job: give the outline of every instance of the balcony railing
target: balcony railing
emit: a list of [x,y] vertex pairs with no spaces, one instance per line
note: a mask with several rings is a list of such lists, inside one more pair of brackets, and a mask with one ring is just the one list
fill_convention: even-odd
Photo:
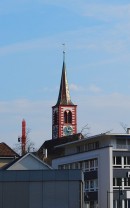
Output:
[[126,145],[128,144],[124,145],[116,144],[116,147],[114,148],[119,149],[125,149],[130,150],[130,145]]

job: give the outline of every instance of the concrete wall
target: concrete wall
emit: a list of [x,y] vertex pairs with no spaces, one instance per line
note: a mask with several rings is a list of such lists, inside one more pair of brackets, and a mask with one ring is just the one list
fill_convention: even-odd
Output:
[[99,207],[102,208],[107,207],[107,202],[108,200],[108,207],[113,207],[113,193],[112,195],[113,189],[113,175],[112,158],[112,147],[108,147],[110,148],[105,148],[101,149],[100,153],[98,159],[99,157],[98,170],[98,176],[99,192],[98,191]]
[[27,171],[0,171],[0,208],[81,208],[82,206],[81,195],[83,194],[82,191],[83,175],[81,171],[77,170],[45,170],[31,171],[25,170]]

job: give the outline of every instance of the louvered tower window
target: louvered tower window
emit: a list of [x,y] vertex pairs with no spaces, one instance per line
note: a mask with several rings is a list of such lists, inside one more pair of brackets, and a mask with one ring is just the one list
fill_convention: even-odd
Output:
[[58,116],[56,111],[55,110],[54,117],[54,124],[55,126],[58,122]]
[[71,111],[65,111],[64,114],[64,122],[67,123],[72,123],[72,115]]

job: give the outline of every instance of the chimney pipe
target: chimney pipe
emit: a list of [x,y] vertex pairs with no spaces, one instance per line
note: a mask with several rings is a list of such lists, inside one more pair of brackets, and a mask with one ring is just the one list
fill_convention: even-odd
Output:
[[127,128],[127,134],[130,134],[130,128]]
[[21,137],[22,143],[21,141],[22,145],[22,154],[23,156],[26,152],[26,122],[23,118],[22,123],[22,139]]

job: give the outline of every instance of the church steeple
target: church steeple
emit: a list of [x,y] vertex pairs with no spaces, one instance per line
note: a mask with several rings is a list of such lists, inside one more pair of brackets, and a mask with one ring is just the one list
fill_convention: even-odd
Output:
[[66,70],[65,57],[65,51],[63,51],[63,61],[62,72],[60,86],[59,94],[57,102],[56,106],[57,105],[73,105],[73,104],[70,97],[69,87],[68,83]]
[[61,78],[59,94],[58,99],[56,105],[52,107],[52,139],[55,139],[74,134],[78,133],[77,132],[77,105],[74,105],[71,100],[70,96],[69,87],[67,79],[66,67],[65,62],[65,51],[63,51],[63,62]]

